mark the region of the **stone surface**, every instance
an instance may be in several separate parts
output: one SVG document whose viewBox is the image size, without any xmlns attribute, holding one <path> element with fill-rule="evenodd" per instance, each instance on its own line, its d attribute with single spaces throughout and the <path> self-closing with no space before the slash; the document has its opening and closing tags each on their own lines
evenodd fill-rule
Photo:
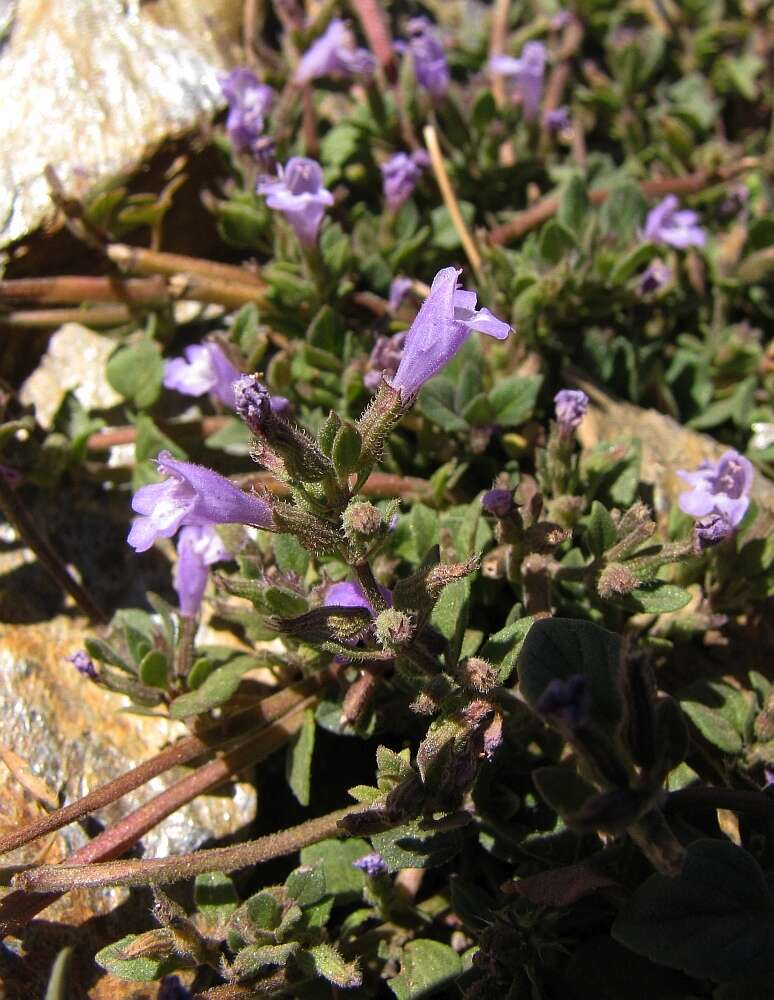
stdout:
<svg viewBox="0 0 774 1000">
<path fill-rule="evenodd" d="M 23 404 L 34 406 L 37 423 L 46 428 L 50 428 L 54 417 L 67 391 L 72 390 L 84 409 L 109 409 L 121 403 L 122 397 L 108 383 L 105 373 L 107 360 L 115 349 L 115 342 L 77 323 L 67 323 L 53 334 L 40 364 L 20 388 L 19 397 Z"/>
<path fill-rule="evenodd" d="M 149 3 L 132 0 L 20 0 L 4 10 L 0 25 L 8 21 L 6 41 L 0 53 L 0 105 L 3 109 L 3 143 L 0 152 L 0 247 L 23 236 L 51 214 L 48 184 L 42 172 L 48 164 L 54 166 L 66 189 L 81 194 L 100 178 L 133 168 L 162 140 L 185 132 L 223 106 L 216 74 L 239 37 L 243 0 L 155 0 Z"/>
</svg>

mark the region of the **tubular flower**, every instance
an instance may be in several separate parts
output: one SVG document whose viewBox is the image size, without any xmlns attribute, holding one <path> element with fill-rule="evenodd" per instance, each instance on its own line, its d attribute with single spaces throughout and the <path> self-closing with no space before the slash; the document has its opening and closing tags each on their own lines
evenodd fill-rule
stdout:
<svg viewBox="0 0 774 1000">
<path fill-rule="evenodd" d="M 209 392 L 230 409 L 235 409 L 234 383 L 242 374 L 231 362 L 220 347 L 214 343 L 188 346 L 184 352 L 185 357 L 170 359 L 166 365 L 163 383 L 165 387 L 176 390 L 186 395 L 199 396 Z"/>
<path fill-rule="evenodd" d="M 415 396 L 419 389 L 454 357 L 472 331 L 477 331 L 501 340 L 507 337 L 511 329 L 509 325 L 499 320 L 486 308 L 476 309 L 477 293 L 456 288 L 460 271 L 450 266 L 438 272 L 434 279 L 428 296 L 407 333 L 402 357 L 394 377 L 387 380 L 391 387 L 400 391 L 401 397 L 405 400 Z"/>
<path fill-rule="evenodd" d="M 580 424 L 587 411 L 589 401 L 587 395 L 581 390 L 561 389 L 554 397 L 556 419 L 561 433 L 570 435 Z"/>
<path fill-rule="evenodd" d="M 138 552 L 147 551 L 159 537 L 171 537 L 180 527 L 192 525 L 203 526 L 227 523 L 240 523 L 273 530 L 272 512 L 268 504 L 257 496 L 246 493 L 223 476 L 204 467 L 175 459 L 168 451 L 161 451 L 157 460 L 159 470 L 168 477 L 165 481 L 141 487 L 133 497 L 132 509 L 141 516 L 133 522 L 128 538 L 129 544 Z"/>
<path fill-rule="evenodd" d="M 678 499 L 679 508 L 696 519 L 695 536 L 698 548 L 703 549 L 718 543 L 733 532 L 743 519 L 749 506 L 749 497 L 754 471 L 751 462 L 734 450 L 729 450 L 715 463 L 705 460 L 694 473 L 678 469 L 678 475 L 692 488 L 681 493 Z"/>
<path fill-rule="evenodd" d="M 249 69 L 240 66 L 220 78 L 221 89 L 229 105 L 226 127 L 231 142 L 239 152 L 251 152 L 264 131 L 265 117 L 268 113 L 274 100 L 275 92 L 271 87 L 261 83 Z"/>
<path fill-rule="evenodd" d="M 376 62 L 369 51 L 363 48 L 358 48 L 351 30 L 343 20 L 333 19 L 324 33 L 313 43 L 300 60 L 294 79 L 297 84 L 306 84 L 317 78 L 328 76 L 347 77 L 356 76 L 371 77 Z"/>
<path fill-rule="evenodd" d="M 706 241 L 706 234 L 699 224 L 699 215 L 691 210 L 679 208 L 679 201 L 676 196 L 669 194 L 648 213 L 643 234 L 645 239 L 657 243 L 663 243 L 682 249 L 694 246 L 703 247 Z"/>
<path fill-rule="evenodd" d="M 429 164 L 429 155 L 423 150 L 418 150 L 410 155 L 400 152 L 394 155 L 381 165 L 384 193 L 385 199 L 389 208 L 395 212 L 409 198 L 421 177 L 424 170 Z"/>
<path fill-rule="evenodd" d="M 262 178 L 257 185 L 257 193 L 264 195 L 268 206 L 284 214 L 293 228 L 300 242 L 306 246 L 314 245 L 326 208 L 333 204 L 333 194 L 323 187 L 323 176 L 321 167 L 316 161 L 302 157 L 292 157 L 284 169 L 280 168 L 279 178 Z"/>
<path fill-rule="evenodd" d="M 193 616 L 198 613 L 208 578 L 209 566 L 217 562 L 231 558 L 231 554 L 225 547 L 221 539 L 211 525 L 189 525 L 182 529 L 178 538 L 177 547 L 178 559 L 175 566 L 173 582 L 178 595 L 180 610 L 184 615 Z"/>
<path fill-rule="evenodd" d="M 399 47 L 410 52 L 413 59 L 416 78 L 418 83 L 437 99 L 445 98 L 450 82 L 450 73 L 445 49 L 432 23 L 425 17 L 417 17 L 411 19 L 408 25 L 409 40 L 407 44 Z"/>
<path fill-rule="evenodd" d="M 538 116 L 543 95 L 545 67 L 547 55 L 545 45 L 537 40 L 525 43 L 519 59 L 504 55 L 493 57 L 489 63 L 490 69 L 495 73 L 511 79 L 515 82 L 516 88 L 521 101 L 525 119 L 533 122 Z"/>
</svg>

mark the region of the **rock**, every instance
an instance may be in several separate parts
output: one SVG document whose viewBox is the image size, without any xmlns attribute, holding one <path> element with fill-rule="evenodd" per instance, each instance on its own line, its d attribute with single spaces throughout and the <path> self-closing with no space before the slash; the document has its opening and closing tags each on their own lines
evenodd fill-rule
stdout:
<svg viewBox="0 0 774 1000">
<path fill-rule="evenodd" d="M 0 742 L 12 749 L 63 802 L 69 802 L 147 759 L 186 730 L 180 723 L 122 712 L 127 699 L 101 689 L 80 675 L 64 658 L 82 646 L 90 627 L 80 619 L 60 615 L 42 624 L 4 627 L 0 641 Z M 147 897 L 121 888 L 71 892 L 44 911 L 30 926 L 21 943 L 13 947 L 24 952 L 23 970 L 39 969 L 43 985 L 57 950 L 64 943 L 75 943 L 78 952 L 76 966 L 84 970 L 74 997 L 156 996 L 154 990 L 136 985 L 125 993 L 117 991 L 124 986 L 111 977 L 108 986 L 87 991 L 84 984 L 97 978 L 92 960 L 97 949 L 131 931 L 148 929 Z M 168 818 L 143 838 L 139 845 L 147 857 L 192 851 L 208 840 L 226 837 L 250 823 L 257 812 L 255 787 L 240 782 L 218 795 L 203 796 Z M 2 857 L 2 865 L 58 861 L 88 840 L 83 828 L 78 823 Z M 1 764 L 3 791 L 0 801 L 0 834 L 41 815 L 41 808 Z M 187 773 L 180 769 L 162 776 L 94 815 L 101 824 L 111 824 Z M 0 983 L 13 982 L 16 959 L 0 953 Z"/>
<path fill-rule="evenodd" d="M 24 405 L 34 405 L 37 422 L 46 429 L 50 428 L 54 417 L 67 391 L 72 390 L 84 409 L 109 409 L 122 402 L 122 397 L 108 383 L 105 373 L 107 360 L 115 349 L 115 342 L 77 323 L 65 323 L 50 339 L 47 350 L 38 366 L 22 385 L 18 396 Z"/>
<path fill-rule="evenodd" d="M 133 168 L 165 138 L 182 134 L 223 106 L 216 73 L 224 67 L 224 56 L 239 40 L 243 0 L 156 0 L 152 4 L 131 0 L 21 0 L 0 16 L 0 25 L 10 20 L 9 36 L 0 54 L 0 105 L 3 109 L 3 142 L 0 154 L 0 247 L 8 244 L 35 228 L 51 211 L 48 184 L 42 171 L 52 164 L 66 190 L 82 195 L 99 179 Z"/>
</svg>

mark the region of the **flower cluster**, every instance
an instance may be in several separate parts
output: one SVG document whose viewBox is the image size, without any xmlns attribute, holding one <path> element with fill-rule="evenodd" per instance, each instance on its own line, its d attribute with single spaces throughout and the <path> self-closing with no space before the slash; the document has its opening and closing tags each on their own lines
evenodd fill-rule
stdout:
<svg viewBox="0 0 774 1000">
<path fill-rule="evenodd" d="M 242 153 L 254 152 L 258 143 L 264 132 L 265 119 L 271 108 L 275 94 L 272 88 L 260 82 L 253 72 L 244 67 L 240 67 L 221 77 L 220 82 L 222 91 L 229 105 L 226 127 L 229 138 L 236 150 Z"/>
</svg>

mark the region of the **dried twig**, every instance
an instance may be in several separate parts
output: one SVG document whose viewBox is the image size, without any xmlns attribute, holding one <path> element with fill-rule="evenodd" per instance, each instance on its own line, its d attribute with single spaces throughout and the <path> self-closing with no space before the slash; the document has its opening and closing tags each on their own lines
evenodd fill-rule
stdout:
<svg viewBox="0 0 774 1000">
<path fill-rule="evenodd" d="M 451 219 L 467 257 L 474 271 L 478 276 L 481 266 L 481 257 L 469 232 L 462 216 L 457 198 L 448 176 L 435 129 L 432 125 L 427 125 L 423 131 L 426 146 L 430 156 L 435 176 Z"/>
</svg>

